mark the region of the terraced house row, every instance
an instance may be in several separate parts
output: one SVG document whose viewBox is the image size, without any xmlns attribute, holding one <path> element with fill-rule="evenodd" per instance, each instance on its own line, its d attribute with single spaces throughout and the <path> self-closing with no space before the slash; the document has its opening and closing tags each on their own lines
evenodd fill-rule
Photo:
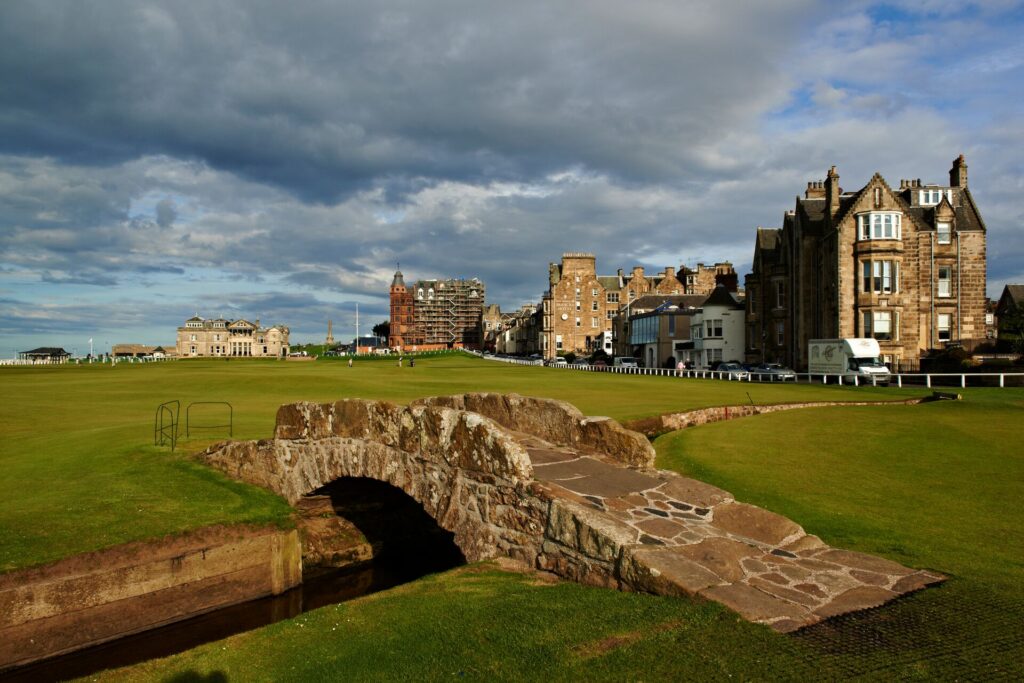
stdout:
<svg viewBox="0 0 1024 683">
<path fill-rule="evenodd" d="M 820 338 L 870 337 L 878 340 L 885 361 L 895 368 L 911 366 L 928 354 L 954 343 L 970 349 L 986 339 L 986 228 L 968 186 L 967 165 L 962 154 L 951 165 L 948 184 L 923 184 L 920 179 L 902 180 L 894 190 L 878 172 L 859 190 L 848 192 L 840 188 L 838 171 L 832 166 L 823 181 L 809 181 L 803 197 L 798 197 L 794 209 L 785 213 L 781 229 L 757 229 L 752 271 L 746 278 L 746 361 L 778 361 L 798 369 L 806 368 L 808 341 Z"/>
</svg>

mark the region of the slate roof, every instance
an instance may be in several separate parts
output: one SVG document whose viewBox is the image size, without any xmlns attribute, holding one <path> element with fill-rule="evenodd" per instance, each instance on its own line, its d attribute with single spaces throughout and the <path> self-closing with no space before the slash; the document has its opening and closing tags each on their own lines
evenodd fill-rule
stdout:
<svg viewBox="0 0 1024 683">
<path fill-rule="evenodd" d="M 718 285 L 703 303 L 701 307 L 716 306 L 739 309 L 743 309 L 744 305 L 741 299 L 721 285 Z"/>
<path fill-rule="evenodd" d="M 40 347 L 32 350 L 20 352 L 21 354 L 36 356 L 46 356 L 50 357 L 57 356 L 70 356 L 70 353 L 59 347 Z"/>
<path fill-rule="evenodd" d="M 999 300 L 996 312 L 1001 316 L 1005 314 L 1006 310 L 1012 306 L 1024 306 L 1024 284 L 1006 284 Z"/>
</svg>

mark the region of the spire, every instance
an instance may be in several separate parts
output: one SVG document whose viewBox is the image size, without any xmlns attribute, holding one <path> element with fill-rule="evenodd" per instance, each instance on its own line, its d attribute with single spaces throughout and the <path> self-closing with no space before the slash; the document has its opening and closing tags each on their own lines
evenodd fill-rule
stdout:
<svg viewBox="0 0 1024 683">
<path fill-rule="evenodd" d="M 402 272 L 398 268 L 394 275 L 391 285 L 392 288 L 400 286 L 401 287 L 405 287 L 404 278 Z M 395 265 L 400 266 L 400 263 Z"/>
</svg>

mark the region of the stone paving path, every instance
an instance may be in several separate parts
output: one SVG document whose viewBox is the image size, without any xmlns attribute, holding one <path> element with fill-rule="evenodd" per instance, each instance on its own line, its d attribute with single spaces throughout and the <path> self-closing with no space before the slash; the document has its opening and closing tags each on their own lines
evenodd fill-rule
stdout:
<svg viewBox="0 0 1024 683">
<path fill-rule="evenodd" d="M 845 612 L 875 607 L 904 594 L 944 580 L 940 574 L 915 570 L 875 556 L 832 548 L 789 519 L 766 510 L 736 501 L 728 491 L 666 471 L 636 471 L 594 455 L 582 455 L 571 449 L 552 445 L 534 436 L 518 433 L 515 438 L 525 446 L 533 464 L 535 479 L 549 486 L 551 495 L 586 505 L 614 520 L 623 539 L 635 539 L 625 550 L 626 561 L 620 571 L 627 585 L 654 593 L 696 595 L 724 604 L 750 621 L 768 624 L 777 631 L 789 632 Z"/>
</svg>

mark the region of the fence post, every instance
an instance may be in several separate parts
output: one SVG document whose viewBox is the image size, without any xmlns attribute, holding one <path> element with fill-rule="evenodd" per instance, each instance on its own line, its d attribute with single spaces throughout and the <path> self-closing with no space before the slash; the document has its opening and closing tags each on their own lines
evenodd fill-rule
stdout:
<svg viewBox="0 0 1024 683">
<path fill-rule="evenodd" d="M 897 376 L 897 380 L 898 388 L 902 388 L 902 376 L 898 374 Z"/>
<path fill-rule="evenodd" d="M 1001 373 L 1000 372 L 999 379 L 999 384 L 1000 388 L 1004 388 L 1004 379 L 1005 375 Z"/>
<path fill-rule="evenodd" d="M 966 387 L 966 374 L 962 374 L 961 377 L 961 387 L 964 388 Z"/>
<path fill-rule="evenodd" d="M 931 377 L 930 373 L 925 375 L 926 379 L 926 386 L 927 388 L 931 388 Z"/>
</svg>

